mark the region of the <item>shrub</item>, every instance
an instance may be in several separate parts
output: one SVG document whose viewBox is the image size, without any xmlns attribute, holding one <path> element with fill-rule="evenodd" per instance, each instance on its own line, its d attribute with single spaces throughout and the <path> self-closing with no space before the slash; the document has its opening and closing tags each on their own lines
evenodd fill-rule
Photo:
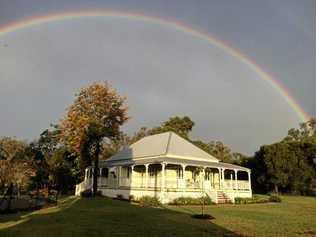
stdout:
<svg viewBox="0 0 316 237">
<path fill-rule="evenodd" d="M 124 198 L 123 195 L 119 194 L 117 194 L 116 197 L 116 199 L 121 200 L 125 199 Z"/>
<path fill-rule="evenodd" d="M 86 198 L 93 197 L 93 191 L 90 189 L 89 189 L 82 191 L 80 194 L 80 196 Z M 98 192 L 97 190 L 96 196 L 102 196 L 102 192 L 99 190 Z"/>
<path fill-rule="evenodd" d="M 145 196 L 144 196 L 140 198 L 139 197 L 138 201 L 141 206 L 150 207 L 155 207 L 162 206 L 162 205 L 158 198 L 157 197 Z"/>
<path fill-rule="evenodd" d="M 269 200 L 271 202 L 281 202 L 282 200 L 279 196 L 275 195 L 270 195 Z"/>
<path fill-rule="evenodd" d="M 93 192 L 92 191 L 91 189 L 88 189 L 83 191 L 80 193 L 81 198 L 82 197 L 87 198 L 92 197 Z"/>
<path fill-rule="evenodd" d="M 259 203 L 276 202 L 281 202 L 281 198 L 279 196 L 273 195 L 272 195 L 269 197 L 255 195 L 251 198 L 246 198 L 236 197 L 235 200 L 235 204 L 246 204 Z"/>
<path fill-rule="evenodd" d="M 129 195 L 129 199 L 127 199 L 131 202 L 136 200 L 135 199 L 134 195 Z"/>
<path fill-rule="evenodd" d="M 203 204 L 203 200 L 204 198 L 204 203 L 205 205 L 209 205 L 214 204 L 209 196 L 205 196 L 203 197 L 198 198 L 186 197 L 180 197 L 175 199 L 171 202 L 168 204 L 173 205 L 201 205 Z"/>
</svg>

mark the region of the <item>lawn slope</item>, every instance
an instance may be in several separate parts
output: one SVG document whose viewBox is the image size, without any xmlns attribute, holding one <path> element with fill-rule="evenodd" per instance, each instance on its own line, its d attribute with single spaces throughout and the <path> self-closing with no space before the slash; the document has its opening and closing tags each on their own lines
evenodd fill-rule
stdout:
<svg viewBox="0 0 316 237">
<path fill-rule="evenodd" d="M 61 201 L 57 207 L 45 209 L 26 214 L 14 214 L 0 217 L 0 236 L 21 236 L 25 237 L 32 236 L 38 237 L 89 236 L 148 236 L 152 237 L 159 236 L 270 236 L 316 236 L 316 198 L 302 197 L 283 197 L 283 203 L 267 204 L 230 205 L 218 206 L 208 206 L 205 211 L 215 217 L 211 222 L 207 221 L 192 219 L 191 215 L 201 212 L 199 207 L 178 207 L 170 206 L 161 209 L 149 208 L 144 208 L 121 201 L 113 200 L 106 198 L 84 199 L 73 197 L 69 197 Z"/>
<path fill-rule="evenodd" d="M 38 237 L 89 236 L 96 236 L 100 237 L 109 236 L 148 236 L 152 237 L 159 236 L 222 236 L 224 232 L 226 236 L 236 236 L 235 234 L 209 222 L 192 219 L 188 214 L 167 209 L 147 208 L 143 208 L 136 205 L 132 205 L 127 202 L 108 199 L 108 198 L 83 199 L 71 197 L 66 199 L 57 207 L 40 210 L 29 214 L 16 214 L 3 217 L 0 216 L 0 236 L 21 236 L 25 237 L 34 236 Z"/>
</svg>

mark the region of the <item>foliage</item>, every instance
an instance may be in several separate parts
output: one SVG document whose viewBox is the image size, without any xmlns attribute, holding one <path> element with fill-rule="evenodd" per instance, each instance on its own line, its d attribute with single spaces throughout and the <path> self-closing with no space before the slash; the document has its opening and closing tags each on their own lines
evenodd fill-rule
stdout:
<svg viewBox="0 0 316 237">
<path fill-rule="evenodd" d="M 199 198 L 185 197 L 181 197 L 174 199 L 171 203 L 170 201 L 169 205 L 202 205 L 203 203 L 203 198 L 204 200 L 204 204 L 206 205 L 210 205 L 214 204 L 209 196 L 204 196 Z"/>
<path fill-rule="evenodd" d="M 74 103 L 69 107 L 66 117 L 61 122 L 59 127 L 61 132 L 60 137 L 70 150 L 80 155 L 82 173 L 87 165 L 94 161 L 94 166 L 93 189 L 95 195 L 97 191 L 97 176 L 99 157 L 101 150 L 103 141 L 106 139 L 111 139 L 120 135 L 120 126 L 124 124 L 128 119 L 127 114 L 126 99 L 118 95 L 116 91 L 110 87 L 107 83 L 95 83 L 83 89 L 76 96 Z"/>
<path fill-rule="evenodd" d="M 311 118 L 310 120 L 304 123 L 301 123 L 298 129 L 293 128 L 288 131 L 288 134 L 284 139 L 285 142 L 301 141 L 305 141 L 307 140 L 316 142 L 316 118 Z"/>
<path fill-rule="evenodd" d="M 34 169 L 30 161 L 29 157 L 26 156 L 26 149 L 27 145 L 23 142 L 11 138 L 5 137 L 0 139 L 0 190 L 11 185 L 14 185 L 18 187 L 18 192 L 22 188 L 26 188 L 27 184 L 29 183 L 30 179 L 34 174 Z"/>
<path fill-rule="evenodd" d="M 180 117 L 177 116 L 169 118 L 169 120 L 163 123 L 162 124 L 161 126 L 151 129 L 150 134 L 152 135 L 170 131 L 172 131 L 184 138 L 189 139 L 189 133 L 191 132 L 194 125 L 194 123 L 188 116 Z"/>
<path fill-rule="evenodd" d="M 92 189 L 88 189 L 83 191 L 80 193 L 80 195 L 81 197 L 86 198 L 90 198 L 94 196 L 96 196 L 93 194 L 93 190 Z M 99 189 L 96 194 L 97 197 L 98 196 L 102 196 L 102 193 Z"/>
<path fill-rule="evenodd" d="M 162 204 L 158 198 L 156 197 L 147 196 L 143 196 L 136 201 L 138 201 L 140 206 L 147 207 L 157 207 L 162 206 Z"/>
<path fill-rule="evenodd" d="M 72 155 L 69 151 L 67 151 L 65 147 L 61 147 L 56 150 L 53 154 L 47 161 L 49 172 L 49 179 L 55 188 L 61 192 L 66 194 L 68 190 L 72 190 L 76 183 L 75 168 L 75 164 L 74 162 L 76 157 Z"/>
<path fill-rule="evenodd" d="M 46 130 L 41 134 L 39 139 L 31 143 L 27 148 L 27 154 L 31 159 L 32 163 L 35 168 L 35 176 L 31 180 L 30 190 L 48 189 L 49 190 L 53 188 L 64 194 L 68 193 L 69 190 L 73 190 L 74 184 L 78 181 L 79 175 L 79 169 L 76 157 L 73 153 L 69 152 L 65 146 L 59 142 L 58 136 L 60 132 L 55 125 L 52 130 Z"/>
<path fill-rule="evenodd" d="M 282 202 L 282 200 L 280 196 L 278 195 L 270 195 L 269 198 L 269 202 Z"/>
<path fill-rule="evenodd" d="M 276 202 L 280 202 L 283 200 L 279 197 L 281 196 L 275 195 L 266 196 L 260 195 L 253 195 L 253 197 L 251 198 L 247 198 L 235 197 L 235 204 L 246 204 L 261 203 Z"/>
<path fill-rule="evenodd" d="M 208 143 L 204 143 L 203 141 L 197 140 L 192 142 L 194 143 L 194 144 L 206 152 L 212 155 L 218 159 L 223 162 L 229 163 L 233 163 L 237 161 L 232 152 L 230 148 L 220 141 L 212 141 Z"/>
<path fill-rule="evenodd" d="M 312 195 L 316 189 L 316 143 L 314 138 L 315 134 L 315 128 L 314 119 L 304 124 L 301 124 L 301 129 L 299 129 L 294 132 L 295 129 L 291 129 L 287 138 L 275 144 L 262 146 L 258 152 L 256 152 L 253 159 L 247 159 L 243 160 L 245 166 L 252 169 L 254 185 L 254 190 L 267 192 L 272 190 L 277 193 L 281 190 L 283 192 L 297 194 Z"/>
<path fill-rule="evenodd" d="M 235 197 L 235 204 L 246 204 L 261 203 L 265 203 L 269 202 L 269 198 L 267 197 L 258 197 L 254 196 L 251 198 L 247 198 Z"/>
<path fill-rule="evenodd" d="M 88 198 L 93 196 L 93 193 L 91 189 L 87 189 L 85 190 L 80 193 L 80 195 L 81 197 Z"/>
</svg>

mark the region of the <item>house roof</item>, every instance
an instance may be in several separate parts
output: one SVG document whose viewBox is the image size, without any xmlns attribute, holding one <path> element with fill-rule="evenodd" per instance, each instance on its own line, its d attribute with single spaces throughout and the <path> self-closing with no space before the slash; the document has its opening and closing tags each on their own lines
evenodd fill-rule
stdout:
<svg viewBox="0 0 316 237">
<path fill-rule="evenodd" d="M 201 161 L 212 162 L 219 162 L 219 160 L 214 157 L 173 132 L 164 133 L 148 136 L 136 142 L 128 147 L 123 148 L 122 150 L 108 159 L 107 162 L 110 162 L 126 160 L 138 160 L 146 158 L 157 158 L 161 157 L 181 159 L 185 159 Z"/>
</svg>

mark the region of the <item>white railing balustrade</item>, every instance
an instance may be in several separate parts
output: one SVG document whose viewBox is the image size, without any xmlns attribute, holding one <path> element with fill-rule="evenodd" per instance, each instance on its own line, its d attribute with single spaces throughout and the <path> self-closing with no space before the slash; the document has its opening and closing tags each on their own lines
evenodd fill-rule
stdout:
<svg viewBox="0 0 316 237">
<path fill-rule="evenodd" d="M 221 188 L 229 190 L 249 190 L 250 186 L 249 187 L 249 182 L 244 180 L 237 180 L 237 189 L 236 186 L 236 181 L 234 180 L 227 179 L 222 183 L 223 187 Z"/>
<path fill-rule="evenodd" d="M 131 179 L 127 178 L 121 178 L 120 181 L 120 186 L 126 187 L 130 187 L 131 185 Z"/>
<path fill-rule="evenodd" d="M 200 189 L 202 188 L 202 184 L 200 182 L 192 180 L 186 180 L 186 188 L 195 189 Z"/>
<path fill-rule="evenodd" d="M 248 181 L 245 181 L 241 180 L 243 181 L 238 181 L 238 189 L 241 190 L 250 190 L 250 186 Z"/>
<path fill-rule="evenodd" d="M 107 183 L 108 179 L 103 177 L 99 177 L 98 180 L 98 186 L 107 186 L 108 182 Z"/>
<path fill-rule="evenodd" d="M 162 183 L 162 179 L 159 177 L 155 178 L 149 178 L 148 181 L 148 187 L 151 188 L 160 188 Z"/>
<path fill-rule="evenodd" d="M 181 189 L 185 188 L 194 189 L 202 189 L 204 184 L 204 190 L 218 189 L 235 190 L 250 190 L 250 185 L 248 180 L 239 180 L 236 182 L 235 180 L 227 179 L 219 183 L 213 183 L 208 180 L 202 182 L 198 180 L 195 181 L 190 179 L 185 180 L 183 179 L 170 179 L 166 178 L 164 187 L 168 189 Z M 119 186 L 122 187 L 127 187 L 146 188 L 144 187 L 153 188 L 162 188 L 162 177 L 148 177 L 146 185 L 146 177 L 121 178 L 112 178 L 98 177 L 98 187 L 110 187 L 115 188 Z M 87 189 L 92 188 L 93 182 L 93 178 L 88 178 L 76 186 L 76 194 Z"/>
</svg>

